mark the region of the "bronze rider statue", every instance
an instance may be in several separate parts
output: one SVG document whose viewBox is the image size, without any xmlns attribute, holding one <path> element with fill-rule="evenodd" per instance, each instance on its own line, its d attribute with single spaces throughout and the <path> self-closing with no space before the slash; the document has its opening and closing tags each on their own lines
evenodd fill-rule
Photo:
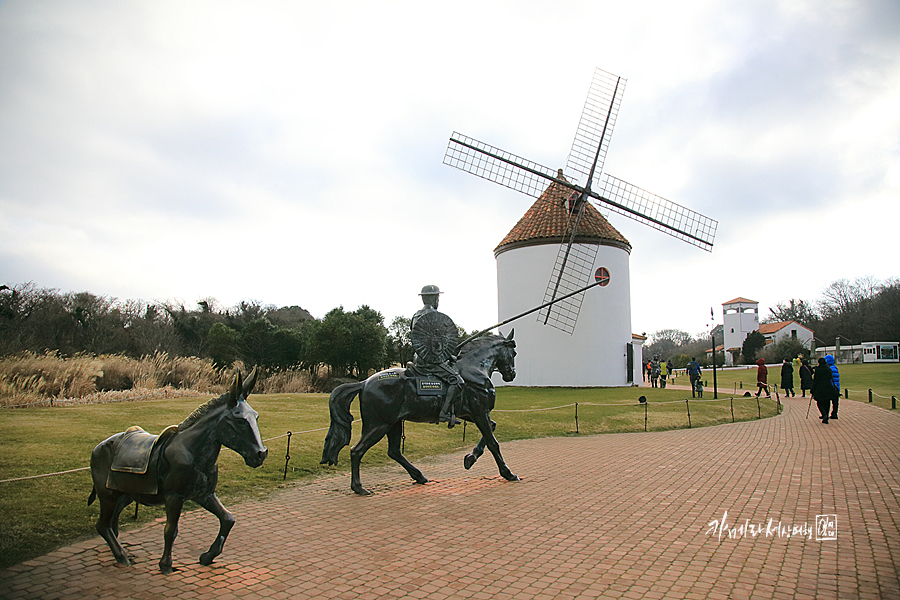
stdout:
<svg viewBox="0 0 900 600">
<path fill-rule="evenodd" d="M 456 360 L 455 356 L 457 333 L 456 326 L 449 317 L 437 311 L 441 292 L 436 285 L 427 285 L 419 292 L 424 305 L 411 319 L 411 339 L 416 350 L 415 361 L 412 367 L 414 373 L 432 375 L 447 384 L 447 392 L 439 416 L 439 422 L 448 422 L 448 428 L 452 428 L 461 422 L 456 417 L 458 402 L 465 384 L 455 364 Z"/>
</svg>

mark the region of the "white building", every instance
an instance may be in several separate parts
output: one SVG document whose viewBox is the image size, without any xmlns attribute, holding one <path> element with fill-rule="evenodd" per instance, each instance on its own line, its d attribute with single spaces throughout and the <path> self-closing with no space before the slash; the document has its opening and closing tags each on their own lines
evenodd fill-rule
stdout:
<svg viewBox="0 0 900 600">
<path fill-rule="evenodd" d="M 733 356 L 740 353 L 745 339 L 749 333 L 759 329 L 758 302 L 741 297 L 738 297 L 723 304 L 725 361 L 728 366 L 733 365 Z"/>
<path fill-rule="evenodd" d="M 763 324 L 759 324 L 758 302 L 741 297 L 723 303 L 724 323 L 724 344 L 726 365 L 732 366 L 734 357 L 739 355 L 748 334 L 754 331 L 758 331 L 764 336 L 767 344 L 776 343 L 788 337 L 796 339 L 806 348 L 813 349 L 814 332 L 801 324 L 794 321 L 786 321 Z"/>
<path fill-rule="evenodd" d="M 784 322 L 768 323 L 759 326 L 759 331 L 765 338 L 767 344 L 776 343 L 787 338 L 792 338 L 797 340 L 806 348 L 812 348 L 814 332 L 808 328 L 794 321 L 782 321 Z"/>
<path fill-rule="evenodd" d="M 631 328 L 629 259 L 631 245 L 593 206 L 587 204 L 582 218 L 576 244 L 597 245 L 598 252 L 591 271 L 608 277 L 608 284 L 585 291 L 576 326 L 571 334 L 546 324 L 535 315 L 523 317 L 514 323 L 517 346 L 517 376 L 513 384 L 523 386 L 565 386 L 580 387 L 640 385 L 642 380 L 640 372 L 642 336 L 633 336 Z M 498 314 L 500 322 L 543 304 L 546 288 L 555 264 L 560 245 L 565 236 L 568 213 L 565 205 L 572 191 L 553 182 L 495 249 L 498 284 Z"/>
<path fill-rule="evenodd" d="M 864 363 L 877 362 L 896 362 L 900 361 L 900 343 L 896 342 L 862 342 L 863 352 L 862 360 Z"/>
</svg>

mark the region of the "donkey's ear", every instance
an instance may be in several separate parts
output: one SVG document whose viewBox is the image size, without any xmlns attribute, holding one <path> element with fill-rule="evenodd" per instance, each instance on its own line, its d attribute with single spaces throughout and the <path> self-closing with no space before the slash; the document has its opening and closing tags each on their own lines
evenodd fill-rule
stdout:
<svg viewBox="0 0 900 600">
<path fill-rule="evenodd" d="M 238 400 L 242 391 L 242 377 L 239 370 L 233 381 L 230 389 L 228 395 L 228 407 L 235 407 Z"/>
<path fill-rule="evenodd" d="M 245 399 L 249 396 L 253 389 L 257 381 L 258 375 L 258 367 L 254 367 L 252 372 L 244 382 L 242 388 L 242 395 Z"/>
</svg>

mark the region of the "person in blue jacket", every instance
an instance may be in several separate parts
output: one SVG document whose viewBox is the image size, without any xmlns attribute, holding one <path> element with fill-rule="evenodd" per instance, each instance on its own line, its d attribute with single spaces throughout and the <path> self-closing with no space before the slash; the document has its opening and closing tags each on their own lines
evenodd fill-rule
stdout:
<svg viewBox="0 0 900 600">
<path fill-rule="evenodd" d="M 832 379 L 835 390 L 835 395 L 832 401 L 830 419 L 838 419 L 838 407 L 840 395 L 841 395 L 840 378 L 838 370 L 835 364 L 834 356 L 829 354 L 825 356 L 826 364 L 829 366 L 832 373 Z"/>
</svg>

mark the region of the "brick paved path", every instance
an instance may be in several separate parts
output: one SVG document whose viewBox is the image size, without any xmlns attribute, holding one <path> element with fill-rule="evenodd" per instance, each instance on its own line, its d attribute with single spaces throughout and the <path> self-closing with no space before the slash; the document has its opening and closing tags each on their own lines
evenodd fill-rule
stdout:
<svg viewBox="0 0 900 600">
<path fill-rule="evenodd" d="M 158 523 L 121 535 L 137 564 L 119 567 L 99 537 L 0 572 L 0 596 L 7 598 L 190 599 L 378 598 L 382 597 L 504 599 L 575 597 L 630 598 L 900 598 L 900 416 L 862 403 L 844 401 L 840 420 L 823 426 L 812 413 L 806 421 L 806 400 L 788 399 L 783 416 L 761 421 L 681 431 L 535 440 L 503 444 L 504 456 L 523 482 L 501 481 L 488 454 L 468 473 L 462 467 L 462 453 L 422 461 L 418 466 L 436 483 L 414 486 L 399 466 L 363 469 L 363 482 L 377 493 L 365 499 L 349 493 L 349 476 L 329 477 L 231 508 L 238 520 L 222 556 L 209 568 L 196 563 L 217 530 L 214 518 L 199 510 L 184 515 L 173 555 L 178 572 L 163 577 L 155 566 L 162 549 L 162 525 Z M 836 515 L 837 540 L 815 540 L 816 515 Z M 810 527 L 811 537 L 787 537 L 766 526 Z M 757 536 L 739 527 L 747 520 L 764 528 Z M 725 523 L 733 533 L 710 531 L 726 512 Z"/>
</svg>

